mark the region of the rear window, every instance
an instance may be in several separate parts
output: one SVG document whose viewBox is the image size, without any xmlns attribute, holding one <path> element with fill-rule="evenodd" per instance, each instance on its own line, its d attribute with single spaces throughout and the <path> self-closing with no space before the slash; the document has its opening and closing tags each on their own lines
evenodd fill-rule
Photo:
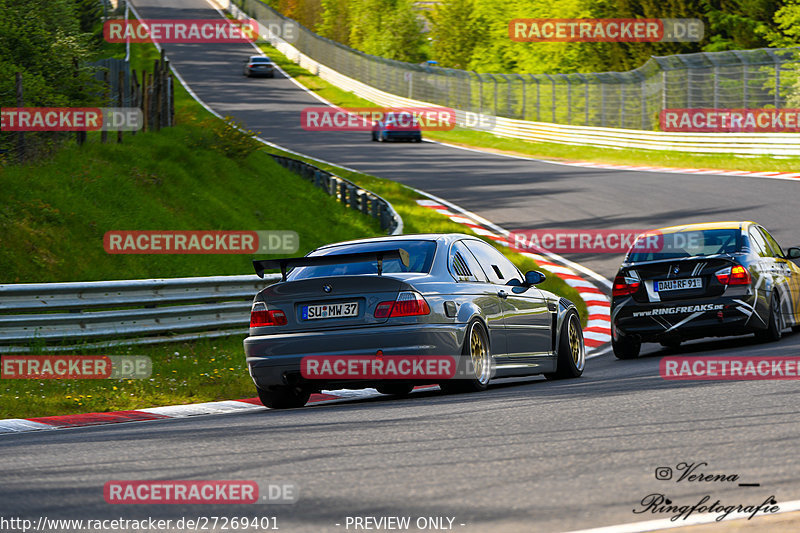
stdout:
<svg viewBox="0 0 800 533">
<path fill-rule="evenodd" d="M 270 59 L 267 57 L 253 57 L 249 60 L 253 63 L 265 63 L 270 62 Z"/>
<path fill-rule="evenodd" d="M 416 273 L 429 273 L 437 244 L 433 241 L 422 241 L 400 240 L 390 242 L 363 243 L 338 246 L 312 252 L 309 256 L 328 256 L 376 251 L 386 251 L 401 248 L 409 253 L 409 266 L 407 267 L 398 259 L 383 260 L 383 274 L 411 272 Z M 333 276 L 377 274 L 377 260 L 354 263 L 293 268 L 286 279 L 293 280 Z"/>
<path fill-rule="evenodd" d="M 654 232 L 650 241 L 644 241 L 642 237 L 639 238 L 629 252 L 626 261 L 634 262 L 681 258 L 739 252 L 743 246 L 740 229 L 712 229 L 708 230 L 683 231 L 668 233 Z"/>
</svg>

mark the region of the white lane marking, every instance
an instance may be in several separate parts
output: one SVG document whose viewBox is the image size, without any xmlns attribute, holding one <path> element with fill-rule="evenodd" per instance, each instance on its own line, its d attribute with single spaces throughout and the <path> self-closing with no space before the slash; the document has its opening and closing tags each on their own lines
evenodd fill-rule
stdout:
<svg viewBox="0 0 800 533">
<path fill-rule="evenodd" d="M 699 515 L 678 521 L 673 521 L 668 518 L 656 520 L 622 524 L 588 529 L 570 531 L 569 533 L 641 533 L 703 524 L 714 523 L 736 520 L 743 520 L 749 518 L 749 513 L 740 512 L 732 513 L 722 520 L 717 521 L 718 514 L 704 515 Z M 800 510 L 800 499 L 783 503 L 779 503 L 780 511 L 767 515 L 762 514 L 752 520 L 757 520 L 762 517 L 797 511 Z"/>
<path fill-rule="evenodd" d="M 674 168 L 667 167 L 663 168 L 638 168 L 621 165 L 606 164 L 587 162 L 565 162 L 539 159 L 531 156 L 527 156 L 503 153 L 451 144 L 446 142 L 425 139 L 429 142 L 458 149 L 510 158 L 563 166 L 590 168 L 596 168 L 602 170 L 621 170 L 633 172 L 670 173 L 692 175 L 728 176 L 735 177 L 784 180 L 797 182 L 798 173 L 782 173 L 778 175 L 759 175 L 763 173 L 744 171 L 707 170 Z"/>
<path fill-rule="evenodd" d="M 56 429 L 56 427 L 52 425 L 32 421 L 24 419 L 5 419 L 0 421 L 0 433 L 15 433 L 19 432 L 52 429 Z"/>
<path fill-rule="evenodd" d="M 595 285 L 590 282 L 583 279 L 579 280 L 567 278 L 563 280 L 572 287 L 577 288 L 579 287 L 586 288 L 596 289 L 596 285 Z"/>
<path fill-rule="evenodd" d="M 166 416 L 172 418 L 177 418 L 213 414 L 219 414 L 243 411 L 243 410 L 264 409 L 264 407 L 244 402 L 233 400 L 228 401 L 206 402 L 194 404 L 180 405 L 138 409 L 137 411 Z"/>
<path fill-rule="evenodd" d="M 595 332 L 587 331 L 583 332 L 585 338 L 603 342 L 610 342 L 611 338 L 610 334 Z"/>
</svg>

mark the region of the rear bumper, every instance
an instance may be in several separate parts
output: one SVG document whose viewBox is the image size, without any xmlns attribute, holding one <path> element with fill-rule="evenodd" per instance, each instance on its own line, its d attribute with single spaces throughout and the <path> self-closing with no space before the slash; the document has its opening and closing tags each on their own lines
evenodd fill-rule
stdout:
<svg viewBox="0 0 800 533">
<path fill-rule="evenodd" d="M 421 139 L 422 135 L 420 131 L 389 131 L 385 130 L 382 135 L 387 139 L 393 140 L 408 139 Z"/>
<path fill-rule="evenodd" d="M 398 326 L 378 326 L 327 331 L 290 333 L 247 337 L 244 341 L 244 349 L 250 374 L 257 388 L 265 389 L 287 385 L 300 385 L 313 390 L 327 389 L 339 386 L 343 388 L 362 388 L 375 386 L 374 382 L 352 380 L 340 381 L 306 380 L 300 375 L 301 361 L 304 356 L 337 355 L 375 355 L 379 349 L 386 355 L 460 355 L 466 331 L 466 324 L 415 324 Z"/>
<path fill-rule="evenodd" d="M 250 69 L 252 70 L 248 70 L 248 75 L 255 77 L 270 77 L 274 76 L 274 69 L 262 69 L 254 70 Z"/>
<path fill-rule="evenodd" d="M 756 306 L 757 298 L 751 295 L 739 297 L 726 297 L 704 300 L 644 303 L 634 302 L 629 298 L 614 303 L 612 307 L 612 334 L 614 338 L 625 337 L 633 337 L 644 342 L 657 342 L 669 340 L 686 340 L 707 337 L 739 335 L 749 333 L 764 328 L 766 318 L 759 315 L 764 313 Z"/>
</svg>

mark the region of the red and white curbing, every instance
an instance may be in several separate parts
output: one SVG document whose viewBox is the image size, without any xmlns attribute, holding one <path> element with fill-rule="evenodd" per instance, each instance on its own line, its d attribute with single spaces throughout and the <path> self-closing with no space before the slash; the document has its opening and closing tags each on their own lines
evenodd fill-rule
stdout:
<svg viewBox="0 0 800 533">
<path fill-rule="evenodd" d="M 248 399 L 220 401 L 194 404 L 147 408 L 137 410 L 38 417 L 23 419 L 10 419 L 0 420 L 0 434 L 91 426 L 130 422 L 140 422 L 205 415 L 226 414 L 245 411 L 266 410 L 257 397 Z M 363 389 L 361 390 L 346 390 L 328 391 L 318 394 L 312 394 L 308 404 L 328 404 L 357 399 L 363 399 L 384 396 L 375 389 Z M 414 391 L 425 391 L 439 389 L 437 385 L 417 386 Z"/>
<path fill-rule="evenodd" d="M 562 279 L 569 285 L 577 290 L 587 305 L 588 314 L 588 321 L 584 331 L 585 343 L 589 354 L 600 351 L 611 340 L 610 321 L 610 300 L 603 290 L 568 266 L 554 262 L 560 260 L 553 254 L 548 254 L 542 249 L 542 254 L 534 253 L 516 248 L 506 237 L 488 228 L 483 224 L 476 220 L 467 212 L 453 212 L 448 205 L 439 200 L 416 200 L 419 205 L 430 208 L 447 217 L 452 221 L 468 227 L 476 234 L 487 237 L 504 246 L 508 247 L 512 250 L 533 259 L 542 267 Z"/>
</svg>

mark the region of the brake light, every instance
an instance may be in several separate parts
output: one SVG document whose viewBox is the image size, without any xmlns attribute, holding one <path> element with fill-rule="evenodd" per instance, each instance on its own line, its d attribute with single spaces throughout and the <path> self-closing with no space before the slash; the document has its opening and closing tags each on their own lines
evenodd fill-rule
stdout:
<svg viewBox="0 0 800 533">
<path fill-rule="evenodd" d="M 395 301 L 387 301 L 381 302 L 375 307 L 374 315 L 376 318 L 399 317 L 425 315 L 430 314 L 430 308 L 423 296 L 416 292 L 406 291 L 399 293 Z"/>
<path fill-rule="evenodd" d="M 635 293 L 639 289 L 640 282 L 638 279 L 620 275 L 615 278 L 612 290 L 612 296 L 623 296 Z"/>
<path fill-rule="evenodd" d="M 715 275 L 719 282 L 724 285 L 746 285 L 751 283 L 751 277 L 749 272 L 743 265 L 736 265 L 734 266 L 725 268 L 716 272 Z"/>
<path fill-rule="evenodd" d="M 251 310 L 250 327 L 277 326 L 287 325 L 287 318 L 285 314 L 282 310 L 267 310 L 265 302 L 255 302 Z"/>
</svg>

